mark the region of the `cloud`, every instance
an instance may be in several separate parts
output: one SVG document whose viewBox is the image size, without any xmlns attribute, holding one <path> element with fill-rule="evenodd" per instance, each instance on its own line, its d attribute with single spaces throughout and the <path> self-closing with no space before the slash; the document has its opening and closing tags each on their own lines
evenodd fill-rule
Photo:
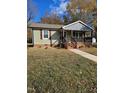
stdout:
<svg viewBox="0 0 124 93">
<path fill-rule="evenodd" d="M 62 15 L 66 10 L 66 8 L 69 2 L 68 0 L 58 0 L 60 2 L 59 6 L 51 5 L 50 6 L 51 12 L 54 12 L 60 15 Z M 52 0 L 55 1 L 57 3 L 56 1 L 58 1 L 56 0 Z"/>
</svg>

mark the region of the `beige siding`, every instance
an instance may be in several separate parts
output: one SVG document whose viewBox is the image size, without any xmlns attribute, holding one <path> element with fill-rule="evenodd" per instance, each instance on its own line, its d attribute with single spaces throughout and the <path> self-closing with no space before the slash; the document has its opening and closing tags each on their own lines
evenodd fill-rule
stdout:
<svg viewBox="0 0 124 93">
<path fill-rule="evenodd" d="M 44 39 L 43 36 L 44 38 L 44 34 L 42 30 L 42 39 L 40 39 L 40 30 L 33 30 L 34 38 L 34 44 L 50 44 L 50 38 L 49 40 L 50 35 L 48 38 L 49 39 Z M 52 44 L 56 45 L 57 43 L 58 45 L 59 37 L 60 36 L 58 31 L 51 31 L 52 40 Z M 49 33 L 48 32 L 48 34 L 49 34 Z"/>
<path fill-rule="evenodd" d="M 40 30 L 33 30 L 34 42 L 34 44 L 41 44 L 40 34 Z"/>
<path fill-rule="evenodd" d="M 71 41 L 71 31 L 67 31 L 66 34 L 66 39 L 69 41 Z"/>
<path fill-rule="evenodd" d="M 55 45 L 56 45 L 60 42 L 59 41 L 60 36 L 59 31 L 51 31 L 52 40 L 52 44 Z"/>
</svg>

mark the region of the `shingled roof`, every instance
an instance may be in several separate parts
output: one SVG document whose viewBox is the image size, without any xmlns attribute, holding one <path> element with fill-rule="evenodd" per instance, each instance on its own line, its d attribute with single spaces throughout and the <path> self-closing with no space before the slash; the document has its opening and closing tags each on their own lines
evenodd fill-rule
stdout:
<svg viewBox="0 0 124 93">
<path fill-rule="evenodd" d="M 77 30 L 81 31 L 86 30 L 86 31 L 91 30 L 95 30 L 93 28 L 83 22 L 79 20 L 78 21 L 71 23 L 67 25 L 62 25 L 54 24 L 50 24 L 36 23 L 31 23 L 28 27 L 32 28 L 43 29 L 53 29 L 51 30 L 61 29 L 61 28 L 65 30 Z M 69 28 L 70 26 L 71 28 L 72 29 Z M 75 25 L 75 26 L 74 27 L 74 25 Z M 78 25 L 78 26 L 77 27 L 77 25 Z"/>
<path fill-rule="evenodd" d="M 59 29 L 63 27 L 63 25 L 53 24 L 49 24 L 37 23 L 31 23 L 29 26 L 29 27 L 34 28 L 40 28 L 53 29 Z"/>
</svg>

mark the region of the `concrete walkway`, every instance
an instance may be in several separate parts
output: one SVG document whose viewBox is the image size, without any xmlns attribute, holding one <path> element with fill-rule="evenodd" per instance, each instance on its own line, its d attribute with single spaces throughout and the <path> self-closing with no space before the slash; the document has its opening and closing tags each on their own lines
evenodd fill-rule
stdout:
<svg viewBox="0 0 124 93">
<path fill-rule="evenodd" d="M 91 60 L 97 62 L 97 56 L 95 56 L 91 54 L 81 51 L 77 49 L 68 49 L 71 51 L 82 56 Z"/>
</svg>

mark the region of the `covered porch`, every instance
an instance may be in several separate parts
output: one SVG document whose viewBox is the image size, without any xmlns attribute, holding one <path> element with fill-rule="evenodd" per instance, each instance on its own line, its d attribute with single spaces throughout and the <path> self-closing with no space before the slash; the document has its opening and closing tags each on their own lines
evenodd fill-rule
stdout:
<svg viewBox="0 0 124 93">
<path fill-rule="evenodd" d="M 92 41 L 93 29 L 89 26 L 81 21 L 77 21 L 75 22 L 70 24 L 62 27 L 60 34 L 60 47 L 69 48 L 77 48 L 82 45 L 87 44 L 91 45 L 92 43 Z"/>
</svg>

